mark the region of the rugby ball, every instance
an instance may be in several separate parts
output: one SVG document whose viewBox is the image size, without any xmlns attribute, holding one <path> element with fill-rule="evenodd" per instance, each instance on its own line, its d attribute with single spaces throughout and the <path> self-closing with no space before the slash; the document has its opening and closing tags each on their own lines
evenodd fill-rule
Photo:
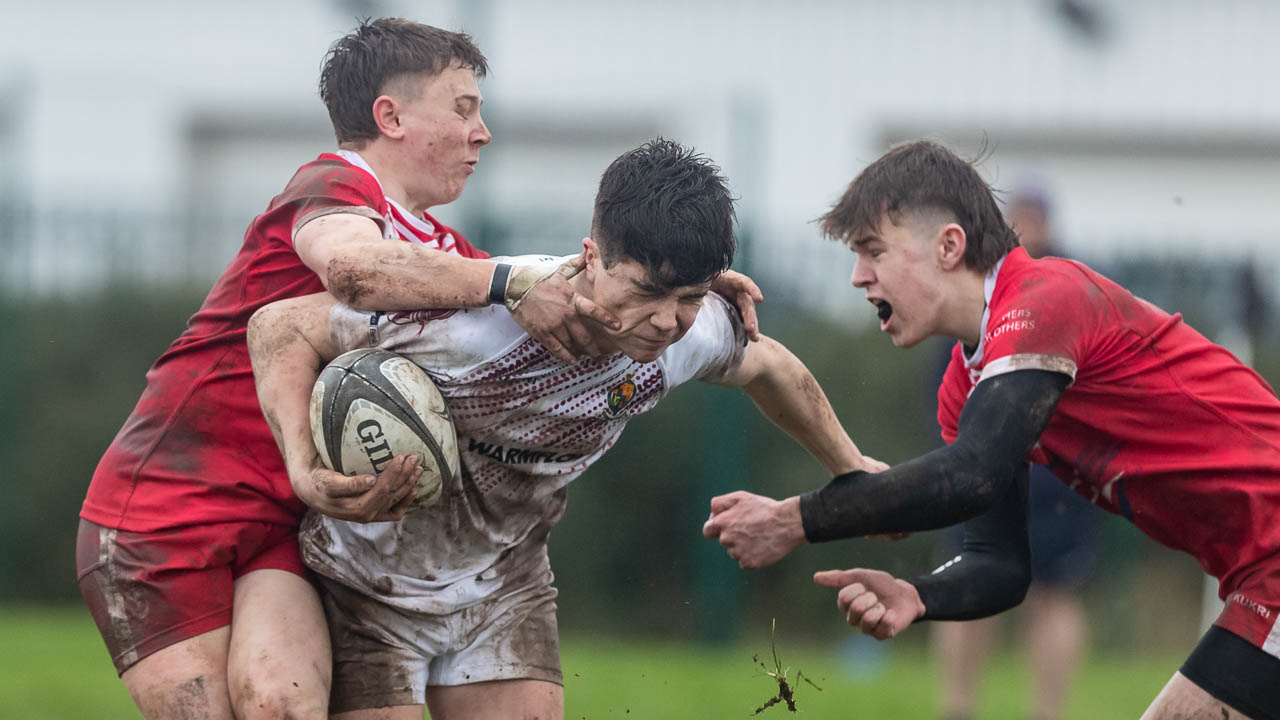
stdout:
<svg viewBox="0 0 1280 720">
<path fill-rule="evenodd" d="M 459 456 L 455 430 L 444 399 L 432 380 L 421 368 L 402 356 L 386 350 L 365 348 L 344 353 L 333 360 L 322 370 L 313 388 L 310 400 L 310 419 L 313 438 L 323 463 L 330 469 L 348 476 L 379 473 L 397 455 L 417 453 L 423 468 L 412 507 L 419 508 L 434 504 L 439 498 L 444 481 L 453 477 L 459 466 Z"/>
</svg>

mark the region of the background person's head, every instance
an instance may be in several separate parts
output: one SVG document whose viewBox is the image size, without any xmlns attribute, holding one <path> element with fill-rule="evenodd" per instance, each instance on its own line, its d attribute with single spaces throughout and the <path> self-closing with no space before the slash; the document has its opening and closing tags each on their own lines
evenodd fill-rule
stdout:
<svg viewBox="0 0 1280 720">
<path fill-rule="evenodd" d="M 896 147 L 861 171 L 834 207 L 820 219 L 822 234 L 848 244 L 859 255 L 852 280 L 877 307 L 882 329 L 900 346 L 909 347 L 930 335 L 943 334 L 967 338 L 967 302 L 975 285 L 1005 254 L 1018 245 L 1017 237 L 1005 221 L 990 188 L 971 164 L 936 142 L 918 141 Z"/>
<path fill-rule="evenodd" d="M 319 94 L 327 107 L 339 147 L 361 151 L 377 170 L 387 192 L 418 210 L 454 201 L 461 192 L 478 159 L 479 149 L 492 138 L 480 115 L 481 99 L 476 79 L 487 74 L 487 60 L 469 36 L 397 18 L 383 18 L 366 21 L 331 46 L 321 72 Z"/>
<path fill-rule="evenodd" d="M 623 325 L 619 331 L 603 330 L 607 341 L 636 360 L 651 361 L 688 330 L 712 281 L 729 267 L 735 253 L 734 202 L 717 165 L 672 141 L 659 138 L 621 155 L 604 171 L 597 194 L 590 237 L 584 241 L 589 261 L 584 276 L 587 295 L 617 316 Z"/>
<path fill-rule="evenodd" d="M 1017 180 L 1009 197 L 1006 209 L 1006 217 L 1019 239 L 1021 244 L 1032 258 L 1038 258 L 1055 253 L 1056 249 L 1053 241 L 1050 222 L 1052 205 L 1046 181 L 1040 176 L 1025 170 Z"/>
</svg>

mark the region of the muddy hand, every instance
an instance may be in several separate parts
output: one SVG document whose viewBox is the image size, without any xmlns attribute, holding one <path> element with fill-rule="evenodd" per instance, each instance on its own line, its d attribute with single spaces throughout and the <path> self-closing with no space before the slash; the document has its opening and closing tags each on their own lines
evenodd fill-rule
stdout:
<svg viewBox="0 0 1280 720">
<path fill-rule="evenodd" d="M 404 515 L 416 494 L 417 480 L 424 470 L 415 454 L 394 457 L 379 475 L 344 476 L 321 466 L 313 468 L 309 476 L 309 492 L 299 492 L 300 499 L 318 511 L 335 518 L 364 523 L 400 520 Z"/>
<path fill-rule="evenodd" d="M 518 324 L 536 340 L 548 348 L 557 359 L 571 365 L 583 356 L 598 358 L 603 354 L 585 323 L 594 322 L 615 329 L 620 325 L 613 316 L 590 300 L 575 292 L 570 280 L 585 268 L 585 253 L 558 265 L 547 263 L 536 265 L 514 267 L 507 286 L 505 303 Z"/>
</svg>

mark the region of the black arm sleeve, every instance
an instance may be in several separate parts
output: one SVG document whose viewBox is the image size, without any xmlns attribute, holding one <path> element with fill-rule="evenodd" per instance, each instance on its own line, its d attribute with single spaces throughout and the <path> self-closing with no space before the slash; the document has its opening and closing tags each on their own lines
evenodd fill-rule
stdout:
<svg viewBox="0 0 1280 720">
<path fill-rule="evenodd" d="M 908 580 L 917 590 L 926 610 L 921 619 L 938 620 L 967 620 L 989 616 L 1020 604 L 1031 581 L 1029 542 L 1027 532 L 1027 467 L 1025 463 L 1018 469 L 1013 483 L 988 512 L 964 523 L 963 551 L 930 574 Z"/>
<path fill-rule="evenodd" d="M 948 446 L 879 473 L 855 472 L 838 476 L 825 487 L 800 496 L 800 507 L 804 532 L 811 543 L 878 533 L 909 532 L 939 528 L 965 521 L 989 511 L 1010 492 L 1019 469 L 1025 467 L 1027 455 L 1047 425 L 1070 378 L 1064 374 L 1040 370 L 1016 370 L 980 382 L 966 402 L 959 421 L 957 441 Z"/>
</svg>

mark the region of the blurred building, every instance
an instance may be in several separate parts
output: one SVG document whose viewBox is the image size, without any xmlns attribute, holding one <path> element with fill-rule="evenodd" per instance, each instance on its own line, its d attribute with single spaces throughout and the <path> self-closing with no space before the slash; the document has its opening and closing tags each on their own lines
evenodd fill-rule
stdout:
<svg viewBox="0 0 1280 720">
<path fill-rule="evenodd" d="M 814 223 L 857 171 L 895 141 L 934 136 L 971 155 L 988 152 L 982 169 L 996 186 L 1011 183 L 1017 168 L 1032 163 L 1054 180 L 1060 233 L 1083 258 L 1108 260 L 1151 255 L 1207 261 L 1257 259 L 1272 280 L 1280 234 L 1280 94 L 1269 90 L 1280 68 L 1280 48 L 1271 35 L 1280 24 L 1280 4 L 1264 0 L 1228 0 L 1212 3 L 1121 0 L 813 0 L 451 1 L 306 0 L 193 2 L 54 0 L 0 0 L 7 38 L 0 48 L 0 285 L 20 294 L 59 294 L 100 286 L 112 277 L 145 282 L 213 278 L 234 252 L 245 226 L 299 165 L 332 146 L 327 117 L 314 88 L 326 47 L 364 15 L 397 15 L 472 32 L 491 61 L 484 110 L 495 136 L 461 201 L 437 214 L 488 248 L 571 252 L 588 227 L 594 186 L 606 163 L 621 151 L 659 133 L 693 145 L 722 165 L 741 199 L 745 268 L 759 276 L 771 298 L 847 316 L 861 296 L 844 288 L 854 259 L 843 247 L 818 239 Z"/>
</svg>

